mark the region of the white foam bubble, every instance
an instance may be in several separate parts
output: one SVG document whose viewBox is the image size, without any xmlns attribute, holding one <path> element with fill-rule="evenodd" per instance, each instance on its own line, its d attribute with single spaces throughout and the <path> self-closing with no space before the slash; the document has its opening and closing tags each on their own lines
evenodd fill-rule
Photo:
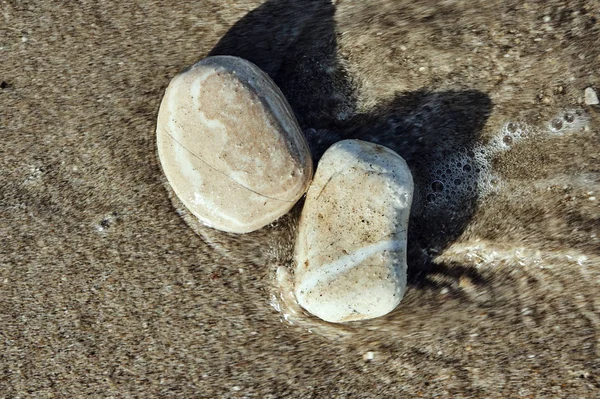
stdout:
<svg viewBox="0 0 600 399">
<path fill-rule="evenodd" d="M 503 185 L 501 178 L 493 172 L 492 165 L 493 158 L 501 153 L 509 151 L 524 140 L 575 133 L 589 128 L 590 117 L 583 109 L 569 108 L 561 111 L 553 118 L 539 128 L 518 120 L 512 120 L 506 121 L 494 136 L 487 143 L 479 143 L 470 148 L 461 148 L 446 158 L 434 162 L 429 171 L 424 190 L 424 203 L 426 208 L 449 209 L 458 209 L 501 189 Z"/>
<path fill-rule="evenodd" d="M 425 189 L 425 206 L 430 208 L 451 209 L 459 210 L 469 204 L 498 190 L 503 186 L 500 178 L 492 172 L 492 159 L 499 153 L 508 151 L 521 141 L 539 134 L 537 130 L 524 122 L 516 121 L 507 121 L 496 134 L 486 144 L 477 144 L 471 148 L 463 147 L 444 159 L 434 162 L 430 171 Z"/>
<path fill-rule="evenodd" d="M 588 114 L 584 110 L 576 108 L 566 109 L 560 112 L 546 124 L 547 131 L 552 135 L 561 135 L 579 132 L 583 130 L 588 126 L 590 119 Z"/>
<path fill-rule="evenodd" d="M 425 190 L 426 207 L 441 208 L 447 209 L 452 208 L 458 209 L 464 207 L 465 203 L 471 202 L 491 189 L 489 185 L 481 186 L 482 181 L 487 182 L 491 163 L 490 153 L 484 147 L 478 146 L 474 148 L 462 148 L 444 159 L 433 163 Z"/>
<path fill-rule="evenodd" d="M 481 151 L 485 153 L 488 158 L 502 152 L 508 151 L 518 144 L 520 142 L 524 140 L 538 135 L 540 131 L 532 126 L 520 121 L 507 121 L 502 127 L 497 134 L 493 136 L 489 142 L 481 147 Z"/>
</svg>

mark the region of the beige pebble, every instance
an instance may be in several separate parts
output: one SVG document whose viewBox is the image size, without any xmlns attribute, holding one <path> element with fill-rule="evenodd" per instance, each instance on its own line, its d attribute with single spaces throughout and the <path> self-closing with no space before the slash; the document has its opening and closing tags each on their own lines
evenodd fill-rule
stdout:
<svg viewBox="0 0 600 399">
<path fill-rule="evenodd" d="M 587 87 L 584 91 L 584 100 L 586 105 L 596 105 L 600 104 L 596 91 L 591 87 Z"/>
<path fill-rule="evenodd" d="M 295 250 L 295 295 L 300 305 L 309 312 L 329 322 L 343 322 L 374 318 L 387 314 L 395 308 L 403 297 L 406 287 L 406 245 L 408 221 L 413 194 L 413 179 L 406 162 L 397 154 L 386 147 L 357 140 L 345 140 L 335 144 L 327 150 L 319 162 L 313 182 L 308 191 L 300 222 Z"/>
<path fill-rule="evenodd" d="M 228 56 L 217 56 L 204 59 L 173 78 L 166 91 L 159 110 L 157 128 L 157 147 L 162 168 L 173 190 L 186 207 L 205 225 L 227 232 L 244 233 L 256 230 L 272 222 L 287 212 L 307 190 L 313 171 L 310 151 L 291 108 L 281 92 L 271 79 L 255 65 L 240 58 Z"/>
</svg>

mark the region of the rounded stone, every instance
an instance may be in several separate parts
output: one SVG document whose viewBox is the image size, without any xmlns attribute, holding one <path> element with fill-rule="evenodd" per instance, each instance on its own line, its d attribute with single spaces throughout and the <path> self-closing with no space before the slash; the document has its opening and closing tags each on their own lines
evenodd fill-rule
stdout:
<svg viewBox="0 0 600 399">
<path fill-rule="evenodd" d="M 584 91 L 584 100 L 586 105 L 596 105 L 600 104 L 600 100 L 598 98 L 596 91 L 591 87 L 587 87 Z"/>
<path fill-rule="evenodd" d="M 228 56 L 216 56 L 204 59 L 173 78 L 165 92 L 158 115 L 157 130 L 158 153 L 163 170 L 174 192 L 191 213 L 207 226 L 232 233 L 247 233 L 263 227 L 288 212 L 306 191 L 312 176 L 313 168 L 310 150 L 287 101 L 273 81 L 255 65 L 240 58 Z"/>
<path fill-rule="evenodd" d="M 328 149 L 320 160 L 314 179 L 309 189 L 301 216 L 295 250 L 295 294 L 299 304 L 309 312 L 329 322 L 344 322 L 374 318 L 387 314 L 399 304 L 405 292 L 407 275 L 406 252 L 407 227 L 413 194 L 413 179 L 407 164 L 398 154 L 383 146 L 357 140 L 343 140 Z"/>
</svg>

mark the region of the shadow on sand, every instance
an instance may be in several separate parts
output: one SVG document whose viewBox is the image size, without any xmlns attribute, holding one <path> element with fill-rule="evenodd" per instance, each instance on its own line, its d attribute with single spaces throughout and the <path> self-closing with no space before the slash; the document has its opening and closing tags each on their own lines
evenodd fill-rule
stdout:
<svg viewBox="0 0 600 399">
<path fill-rule="evenodd" d="M 473 271 L 456 265 L 436 264 L 432 259 L 460 236 L 475 212 L 478 199 L 476 195 L 441 208 L 428 203 L 425 194 L 431 182 L 432 168 L 460 150 L 467 151 L 473 148 L 492 108 L 488 95 L 474 90 L 437 92 L 425 90 L 400 94 L 366 113 L 357 113 L 357 86 L 346 72 L 337 52 L 336 32 L 334 19 L 335 9 L 330 0 L 270 0 L 248 14 L 235 24 L 208 55 L 232 55 L 244 58 L 254 63 L 270 75 L 287 98 L 310 144 L 316 161 L 333 142 L 349 138 L 360 139 L 381 144 L 394 150 L 407 161 L 415 179 L 415 194 L 411 216 L 408 239 L 409 284 L 418 287 L 436 285 L 429 275 L 440 274 L 455 278 L 467 273 L 475 284 L 484 282 Z"/>
</svg>

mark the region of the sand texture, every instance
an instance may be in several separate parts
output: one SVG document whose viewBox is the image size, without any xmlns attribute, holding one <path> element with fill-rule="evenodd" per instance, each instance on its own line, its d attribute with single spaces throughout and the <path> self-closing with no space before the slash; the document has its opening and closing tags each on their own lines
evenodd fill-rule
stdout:
<svg viewBox="0 0 600 399">
<path fill-rule="evenodd" d="M 600 396 L 600 116 L 597 106 L 584 105 L 584 89 L 591 86 L 600 93 L 600 4 L 597 0 L 501 1 L 351 1 L 298 0 L 173 2 L 169 1 L 52 1 L 1 0 L 0 5 L 0 398 L 592 398 Z M 333 141 L 352 138 L 379 143 L 396 151 L 407 161 L 415 180 L 415 196 L 408 234 L 408 290 L 399 308 L 381 319 L 332 326 L 301 312 L 290 298 L 293 248 L 301 203 L 276 223 L 242 237 L 212 230 L 196 223 L 168 190 L 156 153 L 156 118 L 162 96 L 173 75 L 206 56 L 218 54 L 245 57 L 269 74 L 285 94 L 317 158 Z M 462 169 L 470 161 L 468 175 L 456 170 L 459 157 Z"/>
</svg>

